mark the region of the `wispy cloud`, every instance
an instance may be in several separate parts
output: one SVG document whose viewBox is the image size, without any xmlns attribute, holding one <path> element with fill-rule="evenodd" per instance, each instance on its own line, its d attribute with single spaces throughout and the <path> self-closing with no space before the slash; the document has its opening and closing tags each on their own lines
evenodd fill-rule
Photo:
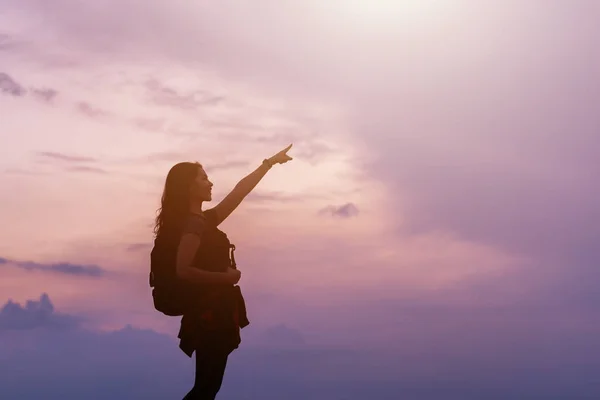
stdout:
<svg viewBox="0 0 600 400">
<path fill-rule="evenodd" d="M 204 165 L 205 171 L 210 172 L 220 170 L 225 170 L 241 168 L 246 168 L 250 166 L 250 161 L 239 161 L 233 161 L 217 163 L 213 163 Z"/>
<path fill-rule="evenodd" d="M 13 49 L 18 46 L 18 42 L 15 41 L 11 35 L 3 33 L 0 33 L 0 51 L 7 51 Z"/>
<path fill-rule="evenodd" d="M 326 158 L 335 151 L 333 147 L 327 144 L 318 142 L 316 139 L 311 141 L 303 141 L 300 145 L 295 147 L 294 150 L 295 157 L 314 163 Z"/>
<path fill-rule="evenodd" d="M 101 168 L 97 167 L 78 165 L 80 166 L 70 166 L 65 168 L 66 171 L 80 173 L 84 173 L 103 174 L 108 174 L 109 172 L 108 170 Z"/>
<path fill-rule="evenodd" d="M 193 89 L 186 93 L 182 93 L 162 83 L 156 79 L 153 79 L 146 82 L 146 87 L 149 93 L 148 95 L 150 99 L 154 104 L 162 106 L 172 107 L 185 110 L 192 110 L 202 106 L 209 106 L 216 105 L 224 101 L 224 97 L 210 94 L 204 91 Z"/>
<path fill-rule="evenodd" d="M 5 94 L 10 95 L 17 97 L 23 96 L 27 94 L 27 90 L 20 84 L 10 76 L 4 72 L 0 72 L 0 92 Z"/>
<path fill-rule="evenodd" d="M 153 245 L 153 243 L 148 242 L 150 243 L 136 243 L 130 244 L 126 246 L 126 250 L 129 252 L 133 252 L 144 251 L 152 249 Z"/>
<path fill-rule="evenodd" d="M 88 117 L 93 118 L 99 118 L 108 116 L 110 114 L 109 112 L 94 106 L 93 106 L 87 102 L 83 101 L 78 101 L 75 105 L 76 110 L 82 114 Z"/>
<path fill-rule="evenodd" d="M 300 194 L 292 194 L 275 191 L 254 191 L 248 195 L 246 200 L 250 202 L 271 202 L 290 203 L 306 201 L 308 199 L 322 199 L 323 197 L 317 194 L 310 194 L 306 193 Z"/>
<path fill-rule="evenodd" d="M 96 158 L 85 156 L 72 155 L 63 153 L 47 151 L 43 151 L 36 154 L 42 158 L 63 162 L 72 163 L 93 163 L 98 161 Z"/>
<path fill-rule="evenodd" d="M 66 262 L 54 263 L 47 263 L 47 264 L 28 261 L 11 260 L 4 258 L 0 258 L 0 265 L 11 266 L 27 271 L 38 271 L 50 273 L 96 278 L 102 278 L 108 275 L 107 271 L 101 267 L 96 265 L 86 265 L 74 264 Z"/>
<path fill-rule="evenodd" d="M 58 95 L 58 91 L 51 88 L 34 88 L 26 89 L 25 86 L 18 82 L 7 73 L 0 72 L 0 92 L 9 95 L 17 97 L 22 97 L 29 94 L 45 102 L 52 102 Z"/>
<path fill-rule="evenodd" d="M 326 215 L 334 216 L 335 217 L 348 218 L 356 216 L 359 214 L 359 210 L 357 206 L 353 203 L 347 203 L 340 206 L 331 205 L 319 210 L 319 214 Z"/>
<path fill-rule="evenodd" d="M 31 90 L 31 94 L 40 99 L 47 102 L 52 102 L 58 95 L 58 91 L 54 89 L 50 88 L 37 88 Z"/>
<path fill-rule="evenodd" d="M 228 170 L 242 168 L 249 168 L 251 163 L 249 161 L 235 160 L 222 162 L 206 163 L 201 160 L 197 160 L 190 157 L 190 151 L 173 151 L 157 152 L 123 161 L 128 164 L 131 163 L 135 164 L 139 163 L 144 164 L 156 162 L 163 162 L 176 163 L 185 161 L 200 162 L 208 173 L 223 170 Z"/>
<path fill-rule="evenodd" d="M 108 174 L 107 170 L 96 165 L 100 161 L 96 158 L 87 156 L 83 156 L 52 151 L 43 151 L 35 153 L 39 163 L 46 164 L 51 164 L 58 167 L 67 172 L 103 174 Z"/>
<path fill-rule="evenodd" d="M 8 168 L 4 170 L 4 173 L 12 175 L 34 176 L 39 176 L 48 175 L 51 173 L 38 170 L 34 169 L 14 168 Z"/>
</svg>

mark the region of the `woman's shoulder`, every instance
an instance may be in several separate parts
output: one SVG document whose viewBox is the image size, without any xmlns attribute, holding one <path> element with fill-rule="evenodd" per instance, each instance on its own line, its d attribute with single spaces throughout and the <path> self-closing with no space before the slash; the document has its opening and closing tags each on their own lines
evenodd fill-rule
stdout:
<svg viewBox="0 0 600 400">
<path fill-rule="evenodd" d="M 183 233 L 193 233 L 200 234 L 207 230 L 216 228 L 217 215 L 215 209 L 210 209 L 205 211 L 201 214 L 195 213 L 189 213 L 186 218 L 183 225 Z"/>
<path fill-rule="evenodd" d="M 200 235 L 205 231 L 207 223 L 206 217 L 202 215 L 194 213 L 188 213 L 184 222 L 183 227 L 183 233 L 192 233 Z"/>
<path fill-rule="evenodd" d="M 213 208 L 203 211 L 205 222 L 208 224 L 212 226 L 216 226 L 217 216 L 216 210 Z"/>
</svg>

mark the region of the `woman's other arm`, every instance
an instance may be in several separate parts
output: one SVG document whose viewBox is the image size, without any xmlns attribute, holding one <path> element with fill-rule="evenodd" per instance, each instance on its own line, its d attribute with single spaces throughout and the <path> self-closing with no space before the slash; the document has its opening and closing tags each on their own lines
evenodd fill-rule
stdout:
<svg viewBox="0 0 600 400">
<path fill-rule="evenodd" d="M 226 273 L 205 271 L 198 268 L 194 268 L 192 265 L 196 252 L 202 239 L 196 234 L 192 233 L 187 233 L 182 236 L 179 244 L 177 253 L 176 270 L 177 276 L 182 279 L 195 283 L 202 284 L 236 284 L 239 280 L 241 276 L 241 272 L 230 268 Z"/>
</svg>

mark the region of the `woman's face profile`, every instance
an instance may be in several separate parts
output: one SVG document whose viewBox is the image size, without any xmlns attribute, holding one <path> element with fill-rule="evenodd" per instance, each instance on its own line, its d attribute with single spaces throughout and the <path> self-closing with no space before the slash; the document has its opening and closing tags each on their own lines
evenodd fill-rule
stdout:
<svg viewBox="0 0 600 400">
<path fill-rule="evenodd" d="M 212 188 L 213 184 L 208 178 L 206 173 L 202 167 L 198 167 L 198 172 L 195 179 L 192 183 L 191 190 L 191 199 L 194 201 L 208 201 L 212 200 Z"/>
</svg>

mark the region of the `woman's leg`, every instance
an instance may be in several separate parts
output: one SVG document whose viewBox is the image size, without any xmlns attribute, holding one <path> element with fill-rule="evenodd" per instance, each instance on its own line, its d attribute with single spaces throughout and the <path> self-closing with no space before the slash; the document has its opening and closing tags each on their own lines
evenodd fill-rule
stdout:
<svg viewBox="0 0 600 400">
<path fill-rule="evenodd" d="M 225 371 L 229 353 L 212 349 L 206 349 L 208 350 L 196 351 L 196 364 L 195 383 L 193 388 L 186 396 L 184 400 L 190 399 L 203 400 L 214 400 L 221 387 Z"/>
</svg>

